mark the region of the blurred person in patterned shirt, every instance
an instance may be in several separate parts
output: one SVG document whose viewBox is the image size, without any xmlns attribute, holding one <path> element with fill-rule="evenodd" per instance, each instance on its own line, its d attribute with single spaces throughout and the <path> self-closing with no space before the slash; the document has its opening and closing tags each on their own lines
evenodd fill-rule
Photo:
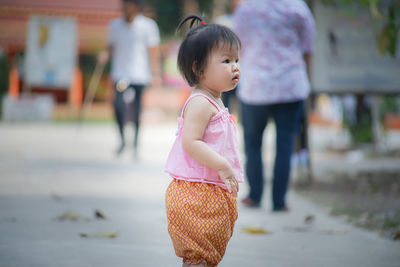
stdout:
<svg viewBox="0 0 400 267">
<path fill-rule="evenodd" d="M 300 129 L 304 103 L 310 92 L 309 69 L 315 31 L 314 21 L 310 10 L 305 2 L 301 0 L 247 0 L 238 6 L 233 16 L 233 28 L 239 36 L 242 42 L 241 60 L 242 78 L 237 94 L 242 106 L 242 119 L 246 159 L 246 173 L 250 190 L 248 196 L 241 201 L 247 206 L 256 207 L 260 206 L 263 193 L 264 183 L 262 153 L 262 144 L 263 134 L 270 117 L 274 119 L 276 127 L 276 155 L 273 173 L 272 198 L 272 211 L 287 211 L 286 194 L 290 179 L 290 163 L 296 137 Z"/>
</svg>

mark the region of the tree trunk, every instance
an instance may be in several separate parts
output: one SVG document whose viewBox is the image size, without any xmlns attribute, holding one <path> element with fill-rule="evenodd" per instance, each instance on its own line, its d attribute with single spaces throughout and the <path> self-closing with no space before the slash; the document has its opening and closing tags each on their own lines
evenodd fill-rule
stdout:
<svg viewBox="0 0 400 267">
<path fill-rule="evenodd" d="M 212 16 L 212 20 L 214 20 L 218 17 L 226 13 L 227 12 L 227 8 L 229 7 L 231 0 L 214 0 L 213 3 Z"/>
<path fill-rule="evenodd" d="M 198 0 L 183 0 L 183 16 L 186 16 L 192 14 L 198 14 L 199 10 Z"/>
</svg>

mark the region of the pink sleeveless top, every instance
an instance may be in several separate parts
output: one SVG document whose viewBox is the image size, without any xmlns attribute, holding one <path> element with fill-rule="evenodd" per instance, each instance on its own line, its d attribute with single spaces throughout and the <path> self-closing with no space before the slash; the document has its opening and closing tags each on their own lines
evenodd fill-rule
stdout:
<svg viewBox="0 0 400 267">
<path fill-rule="evenodd" d="M 243 182 L 243 170 L 240 159 L 237 137 L 237 130 L 235 124 L 231 118 L 227 108 L 223 109 L 213 100 L 209 97 L 201 93 L 197 93 L 190 96 L 186 102 L 179 117 L 178 128 L 176 135 L 176 139 L 169 154 L 165 168 L 165 171 L 170 174 L 173 178 L 195 182 L 202 182 L 216 184 L 226 189 L 225 183 L 220 178 L 217 171 L 199 163 L 184 151 L 182 147 L 182 130 L 184 122 L 183 115 L 188 103 L 193 97 L 200 96 L 204 97 L 218 109 L 218 113 L 211 118 L 205 130 L 202 140 L 219 154 L 228 160 L 232 167 L 236 178 L 238 182 Z"/>
</svg>

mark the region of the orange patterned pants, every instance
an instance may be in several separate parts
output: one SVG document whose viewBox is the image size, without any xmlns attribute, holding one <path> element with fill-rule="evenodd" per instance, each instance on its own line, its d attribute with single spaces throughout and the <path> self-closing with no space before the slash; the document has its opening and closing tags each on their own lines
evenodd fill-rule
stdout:
<svg viewBox="0 0 400 267">
<path fill-rule="evenodd" d="M 237 200 L 231 193 L 216 185 L 207 183 L 191 182 L 181 180 L 173 179 L 168 188 L 166 194 L 166 206 L 168 222 L 168 230 L 177 256 L 182 257 L 184 262 L 190 265 L 205 263 L 209 266 L 217 266 L 224 254 L 227 244 L 233 233 L 234 224 L 238 216 L 237 209 Z"/>
</svg>

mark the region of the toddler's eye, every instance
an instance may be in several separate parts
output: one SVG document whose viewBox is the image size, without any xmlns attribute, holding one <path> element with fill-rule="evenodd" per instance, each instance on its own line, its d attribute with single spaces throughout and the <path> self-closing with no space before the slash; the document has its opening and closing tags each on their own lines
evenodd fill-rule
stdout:
<svg viewBox="0 0 400 267">
<path fill-rule="evenodd" d="M 227 59 L 222 62 L 224 63 L 230 63 L 230 61 L 231 60 Z"/>
<path fill-rule="evenodd" d="M 236 59 L 235 62 L 238 63 L 239 61 L 239 59 Z"/>
</svg>

